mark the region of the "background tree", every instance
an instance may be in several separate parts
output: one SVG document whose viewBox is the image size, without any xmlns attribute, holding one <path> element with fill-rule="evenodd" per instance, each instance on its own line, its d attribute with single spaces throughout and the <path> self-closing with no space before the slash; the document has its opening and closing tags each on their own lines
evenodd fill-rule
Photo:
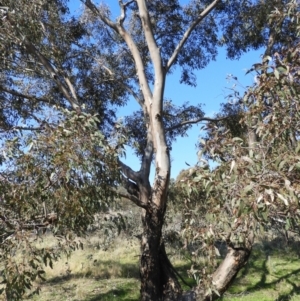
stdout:
<svg viewBox="0 0 300 301">
<path fill-rule="evenodd" d="M 282 47 L 280 52 L 274 52 L 273 57 L 265 56 L 262 63 L 254 65 L 252 69 L 257 74 L 258 82 L 247 90 L 244 96 L 239 96 L 239 103 L 225 105 L 218 117 L 229 116 L 229 119 L 222 120 L 207 126 L 208 136 L 202 140 L 202 151 L 208 158 L 216 161 L 219 165 L 213 170 L 201 167 L 191 169 L 181 182 L 184 188 L 188 187 L 185 197 L 192 206 L 186 209 L 190 218 L 185 230 L 193 242 L 200 242 L 198 250 L 193 250 L 195 255 L 204 254 L 211 256 L 210 262 L 214 264 L 219 252 L 215 249 L 216 243 L 221 240 L 227 244 L 228 254 L 242 248 L 250 255 L 254 235 L 267 229 L 274 228 L 291 231 L 299 235 L 299 208 L 298 204 L 299 194 L 298 153 L 299 149 L 298 132 L 298 122 L 299 82 L 297 78 L 299 47 L 298 39 Z M 283 12 L 275 11 L 270 16 L 271 21 L 282 20 L 284 15 L 294 21 L 299 12 L 299 8 L 297 2 L 290 2 Z M 199 191 L 205 187 L 206 201 L 197 203 L 199 209 L 195 209 L 193 201 L 195 200 L 194 191 Z M 199 282 L 210 281 L 202 269 L 194 267 L 194 272 Z M 199 213 L 205 211 L 206 227 L 200 224 L 204 218 L 198 219 Z M 282 22 L 278 22 L 279 28 Z M 219 268 L 225 263 L 226 259 Z"/>
<path fill-rule="evenodd" d="M 84 11 L 79 18 L 69 16 L 66 2 L 61 0 L 50 2 L 41 0 L 27 1 L 2 0 L 0 28 L 1 48 L 1 76 L 0 80 L 1 124 L 5 145 L 2 187 L 4 192 L 1 198 L 3 211 L 2 228 L 5 245 L 3 274 L 6 282 L 5 290 L 9 300 L 18 299 L 35 275 L 27 272 L 26 267 L 41 271 L 34 258 L 26 264 L 15 262 L 9 241 L 21 240 L 27 246 L 30 254 L 42 257 L 47 264 L 48 255 L 40 254 L 32 248 L 31 239 L 25 239 L 26 223 L 37 227 L 36 218 L 42 213 L 48 218 L 46 207 L 54 211 L 56 224 L 64 235 L 69 229 L 78 232 L 85 229 L 93 213 L 101 208 L 99 202 L 114 196 L 114 185 L 124 185 L 125 192 L 118 191 L 119 196 L 127 198 L 143 210 L 140 267 L 142 300 L 206 300 L 217 297 L 224 292 L 250 254 L 252 243 L 251 237 L 237 248 L 232 245 L 224 262 L 212 276 L 208 288 L 200 281 L 197 289 L 183 294 L 173 268 L 167 257 L 162 237 L 162 228 L 167 205 L 171 163 L 169 150 L 172 142 L 179 135 L 183 135 L 192 124 L 205 120 L 201 107 L 184 104 L 177 107 L 164 97 L 165 78 L 178 66 L 181 71 L 181 83 L 195 85 L 195 76 L 192 71 L 205 67 L 211 59 L 215 59 L 218 45 L 226 45 L 230 59 L 251 48 L 267 47 L 268 51 L 279 48 L 282 44 L 295 40 L 293 20 L 287 11 L 287 1 L 192 1 L 184 7 L 178 0 L 152 1 L 138 0 L 125 2 L 119 1 L 120 15 L 115 21 L 111 20 L 109 7 L 103 4 L 97 6 L 89 0 L 83 1 Z M 140 111 L 125 120 L 124 124 L 117 122 L 113 109 L 126 103 L 129 97 L 133 97 L 140 106 Z M 122 162 L 122 146 L 127 140 L 136 150 L 141 159 L 140 169 L 136 171 Z M 155 178 L 151 186 L 149 178 L 152 161 L 155 166 Z M 280 19 L 267 18 L 274 9 L 276 3 L 275 16 L 281 15 Z M 279 31 L 290 32 L 283 41 Z M 17 205 L 13 207 L 6 206 L 7 202 Z"/>
</svg>

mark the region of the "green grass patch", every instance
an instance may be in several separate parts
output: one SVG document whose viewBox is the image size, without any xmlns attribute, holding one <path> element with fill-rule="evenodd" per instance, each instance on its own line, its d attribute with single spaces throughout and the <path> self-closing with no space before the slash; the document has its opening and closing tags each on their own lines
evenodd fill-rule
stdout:
<svg viewBox="0 0 300 301">
<path fill-rule="evenodd" d="M 114 300 L 123 301 L 132 301 L 139 300 L 139 292 L 140 288 L 138 264 L 139 258 L 139 249 L 138 240 L 132 241 L 125 239 L 117 239 L 113 245 L 105 251 L 97 249 L 97 239 L 89 239 L 84 250 L 76 250 L 70 258 L 63 258 L 54 264 L 54 269 L 46 268 L 46 281 L 34 284 L 41 288 L 40 295 L 25 299 L 29 301 L 110 301 Z M 270 245 L 262 243 L 256 245 L 248 263 L 240 272 L 232 285 L 221 300 L 226 301 L 293 301 L 300 300 L 300 281 L 299 246 L 286 247 Z M 179 273 L 188 284 L 195 285 L 195 281 L 188 277 L 187 271 L 191 265 L 181 251 L 169 249 L 168 253 L 171 260 Z M 189 289 L 182 282 L 184 289 Z"/>
<path fill-rule="evenodd" d="M 248 263 L 240 272 L 232 285 L 221 300 L 226 301 L 235 301 L 239 300 L 248 301 L 276 301 L 300 300 L 300 262 L 298 252 L 298 250 L 292 247 L 289 247 L 277 249 L 266 249 L 261 245 L 256 245 Z"/>
</svg>

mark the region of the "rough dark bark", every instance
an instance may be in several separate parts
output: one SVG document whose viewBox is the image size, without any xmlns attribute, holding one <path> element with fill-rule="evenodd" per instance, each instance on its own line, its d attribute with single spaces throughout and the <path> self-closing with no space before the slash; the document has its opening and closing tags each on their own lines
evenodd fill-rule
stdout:
<svg viewBox="0 0 300 301">
<path fill-rule="evenodd" d="M 150 209 L 146 210 L 143 220 L 143 224 L 144 230 L 141 241 L 141 254 L 140 265 L 141 287 L 141 300 L 145 301 L 156 300 L 162 300 L 166 301 L 177 300 L 182 292 L 180 285 L 177 279 L 175 271 L 167 256 L 162 238 L 162 229 L 165 210 L 158 209 L 155 205 L 151 205 Z"/>
<path fill-rule="evenodd" d="M 141 278 L 141 301 L 148 301 L 154 300 L 163 301 L 203 301 L 216 300 L 225 292 L 235 279 L 238 273 L 247 262 L 251 253 L 254 240 L 254 236 L 253 232 L 250 228 L 243 245 L 236 246 L 231 243 L 229 235 L 227 243 L 227 252 L 226 256 L 212 276 L 211 289 L 212 293 L 207 294 L 207 287 L 196 287 L 187 292 L 183 292 L 177 277 L 177 274 L 166 253 L 165 246 L 162 240 L 162 230 L 164 219 L 166 205 L 162 208 L 156 206 L 154 202 L 149 202 L 147 207 L 144 211 L 143 222 L 143 232 L 141 242 L 140 274 Z"/>
<path fill-rule="evenodd" d="M 151 205 L 151 208 L 145 211 L 143 222 L 144 231 L 142 236 L 141 245 L 141 258 L 140 263 L 141 285 L 141 301 L 148 301 L 152 300 L 165 301 L 206 301 L 218 299 L 228 288 L 234 280 L 241 269 L 247 262 L 251 253 L 253 242 L 253 238 L 250 234 L 244 247 L 236 247 L 229 244 L 227 248 L 227 255 L 212 276 L 212 286 L 218 293 L 207 294 L 207 289 L 202 287 L 196 287 L 186 292 L 182 292 L 176 273 L 166 253 L 164 244 L 162 241 L 162 229 L 164 217 L 164 210 L 158 209 L 155 205 Z"/>
<path fill-rule="evenodd" d="M 143 218 L 143 225 L 144 229 L 141 241 L 141 251 L 140 266 L 141 288 L 141 300 L 145 301 L 156 300 L 160 300 L 162 294 L 162 290 L 161 281 L 162 283 L 159 255 L 160 244 L 161 240 L 162 218 L 163 212 L 152 206 L 151 205 L 152 209 L 147 209 Z"/>
<path fill-rule="evenodd" d="M 163 290 L 163 300 L 165 301 L 169 301 L 178 300 L 179 298 L 182 294 L 182 290 L 176 274 L 176 272 L 167 255 L 165 250 L 165 246 L 163 242 L 160 247 L 160 265 L 162 270 L 162 274 L 163 280 L 162 278 Z"/>
</svg>

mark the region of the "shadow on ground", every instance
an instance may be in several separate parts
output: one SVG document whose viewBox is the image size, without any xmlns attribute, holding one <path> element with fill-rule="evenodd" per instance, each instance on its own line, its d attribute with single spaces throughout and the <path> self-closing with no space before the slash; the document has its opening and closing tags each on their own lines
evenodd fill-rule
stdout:
<svg viewBox="0 0 300 301">
<path fill-rule="evenodd" d="M 136 264 L 124 263 L 126 264 L 117 263 L 113 261 L 105 261 L 105 263 L 101 262 L 93 264 L 95 270 L 99 265 L 99 269 L 101 269 L 101 275 L 95 276 L 90 271 L 86 272 L 82 272 L 70 273 L 50 278 L 43 283 L 50 285 L 65 282 L 71 279 L 88 278 L 90 277 L 96 280 L 106 279 L 118 277 L 119 278 L 130 278 L 139 279 L 139 274 L 138 265 Z M 114 275 L 114 277 L 111 277 L 110 268 L 111 270 L 113 266 L 114 269 L 118 268 L 117 275 Z"/>
<path fill-rule="evenodd" d="M 125 289 L 115 288 L 117 289 L 113 289 L 105 293 L 101 293 L 87 299 L 85 300 L 88 301 L 109 301 L 114 300 L 131 301 L 135 301 L 139 299 L 134 299 L 126 297 L 126 296 L 130 295 L 131 290 L 126 288 Z"/>
<path fill-rule="evenodd" d="M 300 296 L 300 282 L 299 278 L 300 274 L 299 261 L 299 242 L 284 243 L 277 238 L 270 241 L 263 241 L 262 243 L 256 244 L 247 265 L 241 270 L 229 291 L 224 296 L 227 301 L 229 297 L 236 297 L 241 296 L 241 300 L 243 295 L 253 294 L 262 290 L 273 293 L 276 301 L 287 301 L 291 300 L 291 296 Z"/>
</svg>

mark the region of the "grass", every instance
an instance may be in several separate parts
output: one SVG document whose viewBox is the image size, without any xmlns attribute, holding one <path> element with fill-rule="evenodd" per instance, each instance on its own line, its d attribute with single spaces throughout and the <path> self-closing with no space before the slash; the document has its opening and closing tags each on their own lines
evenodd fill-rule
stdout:
<svg viewBox="0 0 300 301">
<path fill-rule="evenodd" d="M 137 242 L 118 239 L 106 251 L 100 250 L 97 246 L 97 238 L 93 237 L 84 243 L 86 247 L 82 250 L 76 250 L 70 258 L 62 258 L 54 264 L 53 269 L 46 267 L 46 281 L 35 284 L 41 287 L 40 295 L 34 296 L 25 300 L 36 301 L 91 301 L 102 300 L 100 301 L 121 300 L 126 301 L 139 299 L 139 283 L 138 260 L 139 248 Z"/>
<path fill-rule="evenodd" d="M 41 289 L 40 295 L 25 299 L 29 301 L 110 301 L 114 300 L 123 301 L 138 300 L 140 287 L 138 266 L 139 252 L 138 240 L 134 241 L 119 238 L 105 251 L 98 249 L 97 237 L 92 237 L 85 243 L 86 247 L 82 250 L 76 250 L 70 258 L 63 258 L 55 264 L 53 269 L 46 268 L 46 282 L 36 283 Z M 300 300 L 300 270 L 298 250 L 299 246 L 295 245 L 288 247 L 261 242 L 257 244 L 247 265 L 240 273 L 228 291 L 223 297 L 222 301 L 283 301 L 288 300 L 293 301 Z M 187 277 L 188 263 L 183 256 L 171 250 L 170 255 L 172 262 L 180 273 L 190 284 L 194 284 L 193 280 Z"/>
<path fill-rule="evenodd" d="M 256 245 L 247 265 L 242 269 L 232 285 L 221 300 L 226 301 L 236 301 L 240 300 L 247 301 L 293 301 L 300 300 L 300 282 L 299 247 L 298 243 L 284 248 L 281 246 L 264 245 L 263 243 Z"/>
</svg>

